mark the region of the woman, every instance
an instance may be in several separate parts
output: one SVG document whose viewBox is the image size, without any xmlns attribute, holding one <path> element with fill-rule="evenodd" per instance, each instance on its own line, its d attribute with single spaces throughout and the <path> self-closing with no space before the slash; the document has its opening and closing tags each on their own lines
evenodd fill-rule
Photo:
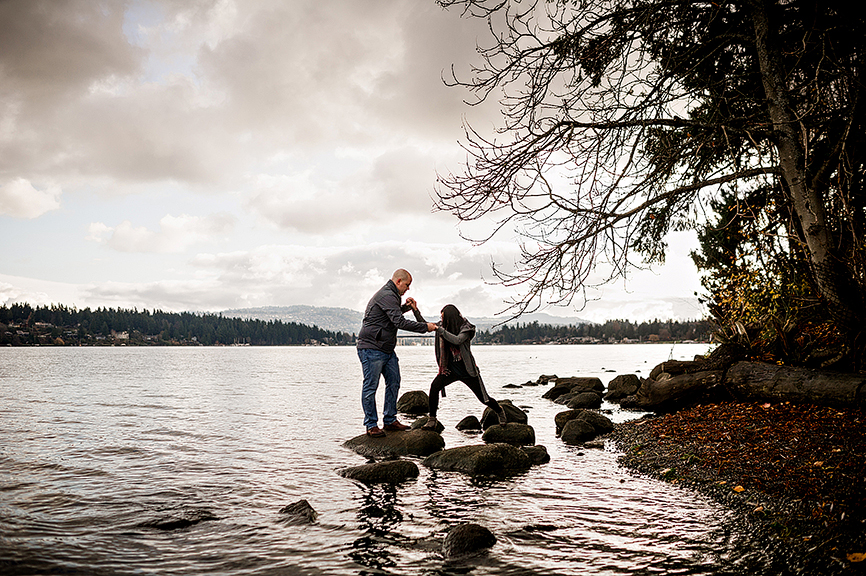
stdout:
<svg viewBox="0 0 866 576">
<path fill-rule="evenodd" d="M 500 424 L 505 424 L 507 420 L 504 409 L 492 398 L 488 395 L 481 379 L 480 373 L 470 349 L 470 342 L 475 334 L 475 327 L 463 317 L 455 306 L 448 304 L 441 310 L 441 322 L 437 325 L 435 341 L 435 351 L 439 372 L 432 382 L 429 395 L 429 418 L 423 428 L 435 430 L 438 423 L 436 418 L 440 396 L 445 397 L 445 386 L 458 380 L 465 383 L 480 401 L 496 413 Z"/>
</svg>

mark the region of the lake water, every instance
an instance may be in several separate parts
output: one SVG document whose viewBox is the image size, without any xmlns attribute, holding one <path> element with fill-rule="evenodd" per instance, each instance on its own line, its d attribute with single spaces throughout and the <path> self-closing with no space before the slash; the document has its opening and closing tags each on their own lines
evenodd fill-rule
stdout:
<svg viewBox="0 0 866 576">
<path fill-rule="evenodd" d="M 707 345 L 479 346 L 474 349 L 491 396 L 525 408 L 539 444 L 546 445 L 552 461 L 505 481 L 482 480 L 421 468 L 417 479 L 396 487 L 366 487 L 338 476 L 337 470 L 366 462 L 341 443 L 363 431 L 360 403 L 361 371 L 355 348 L 261 347 L 195 348 L 0 348 L 0 574 L 337 574 L 439 575 L 444 574 L 713 574 L 739 572 L 746 560 L 752 573 L 762 573 L 753 558 L 760 554 L 731 531 L 732 516 L 724 508 L 692 492 L 629 472 L 617 465 L 614 446 L 601 450 L 566 446 L 555 436 L 554 415 L 565 408 L 540 397 L 547 387 L 502 388 L 508 383 L 521 384 L 542 374 L 600 377 L 605 384 L 618 373 L 648 374 L 654 365 L 669 358 L 688 359 L 707 350 Z M 490 553 L 456 563 L 445 562 L 438 550 L 449 527 L 468 521 L 484 524 L 499 538 Z M 447 447 L 481 442 L 480 436 L 458 432 L 453 426 L 467 414 L 480 416 L 483 408 L 465 386 L 455 383 L 439 407 Z M 432 347 L 399 347 L 404 391 L 427 388 L 436 370 Z M 286 523 L 278 510 L 303 498 L 320 514 L 316 524 L 299 526 Z M 615 422 L 641 416 L 604 405 Z"/>
</svg>

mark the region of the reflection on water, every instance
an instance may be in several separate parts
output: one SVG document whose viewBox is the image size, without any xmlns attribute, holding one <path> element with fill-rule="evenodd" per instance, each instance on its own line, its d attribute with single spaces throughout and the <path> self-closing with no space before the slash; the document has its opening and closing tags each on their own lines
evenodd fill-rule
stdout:
<svg viewBox="0 0 866 576">
<path fill-rule="evenodd" d="M 731 569 L 769 575 L 780 565 L 760 547 L 731 531 L 731 515 L 710 501 L 676 487 L 633 475 L 617 466 L 615 451 L 582 449 L 563 445 L 555 436 L 554 415 L 564 408 L 541 398 L 545 387 L 502 388 L 548 374 L 598 376 L 606 383 L 618 373 L 646 373 L 661 360 L 690 358 L 707 347 L 633 346 L 478 347 L 476 355 L 492 394 L 526 408 L 539 444 L 546 445 L 552 461 L 506 480 L 473 479 L 457 473 L 429 471 L 421 465 L 419 478 L 398 486 L 367 487 L 342 478 L 335 471 L 364 461 L 341 444 L 363 431 L 360 405 L 360 368 L 353 348 L 0 348 L 0 574 L 401 574 L 631 574 L 635 573 L 716 574 Z M 448 562 L 440 555 L 441 541 L 451 526 L 472 521 L 491 528 L 499 541 L 487 554 Z M 467 388 L 454 384 L 439 408 L 447 447 L 480 442 L 480 436 L 458 432 L 453 425 L 469 413 L 480 417 L 481 407 Z M 426 390 L 436 370 L 431 348 L 399 348 L 404 390 Z M 318 512 L 318 521 L 308 526 L 285 522 L 278 511 L 303 498 Z M 636 417 L 607 406 L 614 421 Z"/>
<path fill-rule="evenodd" d="M 349 557 L 359 565 L 379 571 L 394 568 L 398 565 L 390 551 L 399 546 L 398 527 L 404 517 L 397 507 L 397 487 L 391 486 L 363 487 L 363 494 L 358 511 L 358 528 L 363 534 L 353 542 Z"/>
</svg>

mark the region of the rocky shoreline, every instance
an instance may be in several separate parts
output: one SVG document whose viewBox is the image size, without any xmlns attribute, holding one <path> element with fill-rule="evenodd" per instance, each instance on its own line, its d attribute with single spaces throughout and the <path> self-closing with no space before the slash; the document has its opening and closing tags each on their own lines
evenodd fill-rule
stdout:
<svg viewBox="0 0 866 576">
<path fill-rule="evenodd" d="M 784 558 L 791 574 L 851 574 L 866 569 L 866 443 L 866 413 L 861 409 L 839 409 L 806 404 L 746 402 L 722 402 L 695 406 L 661 416 L 647 417 L 618 424 L 608 436 L 623 453 L 618 462 L 633 471 L 692 489 L 723 504 L 737 513 L 740 531 L 776 550 L 777 558 Z"/>
<path fill-rule="evenodd" d="M 553 419 L 558 439 L 565 444 L 583 446 L 612 441 L 622 453 L 617 462 L 626 468 L 703 494 L 723 504 L 735 518 L 731 533 L 737 542 L 741 537 L 761 557 L 742 560 L 786 574 L 821 575 L 851 574 L 866 571 L 866 375 L 825 372 L 762 363 L 743 358 L 742 351 L 722 345 L 707 357 L 688 361 L 667 361 L 655 367 L 647 379 L 631 374 L 618 375 L 605 386 L 598 377 L 544 375 L 522 386 L 551 386 L 540 397 L 566 408 Z M 339 474 L 363 482 L 397 484 L 418 476 L 417 467 L 399 459 L 405 456 L 421 457 L 424 467 L 495 477 L 518 474 L 550 460 L 546 448 L 535 444 L 535 435 L 525 412 L 507 400 L 499 402 L 509 421 L 503 425 L 488 407 L 481 419 L 467 418 L 460 424 L 483 429 L 482 444 L 446 449 L 439 430 L 423 430 L 428 401 L 423 391 L 409 391 L 397 402 L 400 413 L 420 416 L 408 431 L 373 439 L 363 434 L 343 444 L 365 457 L 386 461 L 342 470 Z M 616 425 L 600 411 L 603 399 L 646 415 Z"/>
</svg>

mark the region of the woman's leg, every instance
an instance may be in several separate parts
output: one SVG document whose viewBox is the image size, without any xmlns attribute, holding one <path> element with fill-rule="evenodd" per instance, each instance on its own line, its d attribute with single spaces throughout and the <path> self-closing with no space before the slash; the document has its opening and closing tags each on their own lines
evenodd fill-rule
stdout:
<svg viewBox="0 0 866 576">
<path fill-rule="evenodd" d="M 504 419 L 504 410 L 497 401 L 488 395 L 482 381 L 479 377 L 470 377 L 463 380 L 463 381 L 477 397 L 480 402 L 488 407 L 498 415 L 502 423 Z"/>
<path fill-rule="evenodd" d="M 446 386 L 454 381 L 454 379 L 444 374 L 440 374 L 435 377 L 430 386 L 429 399 L 429 417 L 435 417 L 438 411 L 439 397 Z"/>
</svg>

